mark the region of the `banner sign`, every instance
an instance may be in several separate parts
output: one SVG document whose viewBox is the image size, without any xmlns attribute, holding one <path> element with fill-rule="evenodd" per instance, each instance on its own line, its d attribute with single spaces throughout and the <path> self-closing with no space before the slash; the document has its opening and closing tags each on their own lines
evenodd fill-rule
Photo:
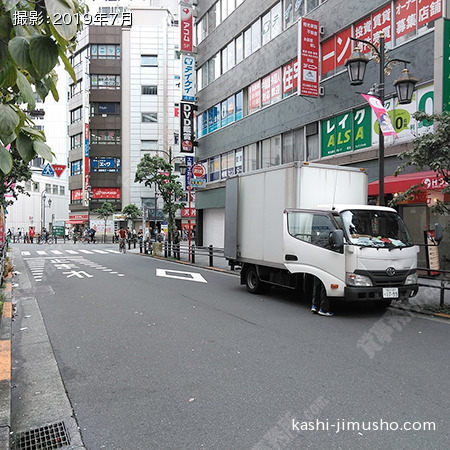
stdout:
<svg viewBox="0 0 450 450">
<path fill-rule="evenodd" d="M 193 33 L 194 29 L 193 24 L 193 10 L 192 6 L 185 4 L 180 4 L 181 8 L 181 12 L 180 16 L 181 20 L 181 52 L 193 52 Z"/>
<path fill-rule="evenodd" d="M 378 97 L 367 94 L 361 94 L 369 103 L 376 115 L 380 125 L 381 131 L 385 136 L 389 136 L 393 135 L 398 138 L 397 132 L 395 130 L 386 109 Z"/>
<path fill-rule="evenodd" d="M 93 199 L 120 199 L 121 197 L 121 188 L 94 188 L 92 189 L 93 195 Z"/>
<path fill-rule="evenodd" d="M 298 92 L 299 95 L 303 95 L 319 97 L 319 67 L 320 45 L 320 22 L 302 17 L 299 20 L 299 28 L 298 33 L 299 37 L 298 50 L 298 59 L 300 63 L 299 71 L 300 75 L 300 86 Z"/>
<path fill-rule="evenodd" d="M 194 105 L 188 103 L 182 102 L 180 103 L 181 111 L 181 121 L 180 125 L 181 133 L 181 153 L 194 153 Z"/>
<path fill-rule="evenodd" d="M 194 102 L 196 99 L 196 90 L 195 67 L 195 57 L 188 55 L 181 55 L 182 63 L 182 100 L 187 101 Z"/>
</svg>

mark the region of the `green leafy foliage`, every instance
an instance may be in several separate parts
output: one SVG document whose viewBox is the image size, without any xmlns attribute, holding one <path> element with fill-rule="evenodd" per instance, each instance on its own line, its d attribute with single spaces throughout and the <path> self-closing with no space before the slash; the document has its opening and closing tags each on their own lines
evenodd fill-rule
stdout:
<svg viewBox="0 0 450 450">
<path fill-rule="evenodd" d="M 0 0 L 0 173 L 5 176 L 14 170 L 14 165 L 21 161 L 26 163 L 38 155 L 50 162 L 52 161 L 52 151 L 46 143 L 45 134 L 34 129 L 34 125 L 25 112 L 35 109 L 35 90 L 44 101 L 50 92 L 58 101 L 57 79 L 54 69 L 60 60 L 76 83 L 76 77 L 67 55 L 75 49 L 77 32 L 83 26 L 75 16 L 81 17 L 86 7 L 77 0 Z M 15 153 L 5 148 L 11 143 Z M 60 20 L 63 16 L 67 20 Z"/>
<path fill-rule="evenodd" d="M 97 209 L 94 209 L 93 212 L 97 214 L 100 218 L 104 220 L 105 229 L 104 234 L 104 242 L 106 242 L 106 227 L 108 218 L 113 215 L 117 211 L 115 207 L 109 202 L 105 201 L 101 207 Z"/>
<path fill-rule="evenodd" d="M 135 178 L 135 182 L 143 183 L 148 187 L 154 185 L 160 193 L 163 199 L 164 203 L 163 211 L 167 214 L 168 220 L 169 233 L 172 234 L 175 227 L 175 216 L 177 211 L 185 206 L 184 203 L 177 203 L 176 199 L 181 197 L 183 194 L 182 184 L 178 181 L 178 175 L 174 174 L 172 163 L 158 156 L 152 156 L 146 153 L 138 164 Z"/>
<path fill-rule="evenodd" d="M 141 210 L 139 208 L 136 204 L 133 203 L 128 205 L 123 208 L 122 213 L 127 216 L 128 219 L 132 220 L 136 220 L 142 216 Z"/>
<path fill-rule="evenodd" d="M 435 172 L 437 178 L 444 180 L 447 184 L 443 191 L 445 193 L 450 193 L 450 113 L 448 112 L 429 114 L 419 111 L 413 115 L 416 120 L 423 122 L 434 123 L 434 131 L 420 136 L 414 139 L 414 148 L 399 154 L 399 158 L 406 161 L 396 170 L 395 176 L 401 173 L 408 167 L 413 166 L 419 171 L 426 170 L 431 170 Z M 398 196 L 393 202 L 396 203 L 406 200 L 421 190 L 421 185 L 414 185 L 407 191 Z M 440 214 L 450 215 L 450 207 L 439 200 L 432 208 L 432 212 Z"/>
</svg>

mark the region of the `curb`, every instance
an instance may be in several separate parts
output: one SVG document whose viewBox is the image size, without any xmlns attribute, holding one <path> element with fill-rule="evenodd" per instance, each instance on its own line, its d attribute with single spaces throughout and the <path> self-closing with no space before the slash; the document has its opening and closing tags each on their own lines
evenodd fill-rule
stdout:
<svg viewBox="0 0 450 450">
<path fill-rule="evenodd" d="M 0 448 L 6 450 L 10 449 L 11 415 L 11 384 L 12 362 L 12 319 L 13 315 L 12 296 L 12 273 L 5 279 L 5 285 L 2 291 L 5 295 L 3 307 L 3 312 L 1 317 L 0 336 Z"/>
</svg>

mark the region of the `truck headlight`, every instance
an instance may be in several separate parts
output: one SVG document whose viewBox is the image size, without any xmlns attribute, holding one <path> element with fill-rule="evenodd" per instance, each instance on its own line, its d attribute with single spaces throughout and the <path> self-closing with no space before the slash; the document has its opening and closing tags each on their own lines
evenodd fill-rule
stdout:
<svg viewBox="0 0 450 450">
<path fill-rule="evenodd" d="M 346 276 L 346 281 L 347 285 L 351 286 L 364 287 L 373 286 L 373 284 L 370 278 L 366 276 L 353 273 L 347 273 Z"/>
<path fill-rule="evenodd" d="M 406 285 L 410 285 L 417 284 L 418 282 L 418 278 L 416 273 L 408 275 L 406 279 L 404 284 Z"/>
</svg>

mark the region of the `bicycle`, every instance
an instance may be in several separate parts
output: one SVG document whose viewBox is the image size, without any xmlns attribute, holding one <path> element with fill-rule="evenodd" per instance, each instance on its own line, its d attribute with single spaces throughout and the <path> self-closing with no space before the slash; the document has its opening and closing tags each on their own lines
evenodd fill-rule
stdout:
<svg viewBox="0 0 450 450">
<path fill-rule="evenodd" d="M 126 245 L 125 238 L 121 238 L 119 242 L 119 252 L 122 252 L 122 250 L 125 255 L 126 251 Z"/>
<path fill-rule="evenodd" d="M 39 245 L 46 243 L 46 244 L 50 244 L 50 245 L 54 243 L 53 241 L 53 237 L 52 236 L 48 236 L 47 239 L 43 236 L 39 235 L 37 239 Z"/>
</svg>

